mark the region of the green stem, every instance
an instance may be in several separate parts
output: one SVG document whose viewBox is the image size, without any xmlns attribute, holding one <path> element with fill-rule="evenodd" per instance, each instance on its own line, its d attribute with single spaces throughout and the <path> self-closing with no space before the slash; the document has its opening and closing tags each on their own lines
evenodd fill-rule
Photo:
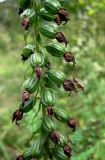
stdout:
<svg viewBox="0 0 105 160">
<path fill-rule="evenodd" d="M 45 151 L 43 160 L 48 160 L 48 156 L 49 148 L 49 143 L 48 139 L 47 139 L 44 145 L 44 151 Z M 42 106 L 42 108 L 43 118 L 46 114 L 46 110 L 45 106 Z"/>
<path fill-rule="evenodd" d="M 37 2 L 34 0 L 33 3 L 35 11 L 35 14 L 34 27 L 35 41 L 36 49 L 35 49 L 38 53 L 40 50 L 40 49 L 37 39 L 38 39 L 39 31 L 39 26 L 40 22 L 39 19 L 40 5 L 40 0 L 37 0 Z"/>
</svg>

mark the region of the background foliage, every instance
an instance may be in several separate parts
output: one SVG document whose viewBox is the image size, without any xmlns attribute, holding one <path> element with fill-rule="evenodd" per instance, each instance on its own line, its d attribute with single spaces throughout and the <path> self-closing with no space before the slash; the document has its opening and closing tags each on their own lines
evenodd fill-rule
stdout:
<svg viewBox="0 0 105 160">
<path fill-rule="evenodd" d="M 66 26 L 65 33 L 70 43 L 69 47 L 75 55 L 77 63 L 76 70 L 72 71 L 72 67 L 63 62 L 61 67 L 61 61 L 55 63 L 56 59 L 54 59 L 53 65 L 54 69 L 58 67 L 62 69 L 64 64 L 64 72 L 70 77 L 74 74 L 84 81 L 85 87 L 85 92 L 83 93 L 74 94 L 70 97 L 66 96 L 62 89 L 59 91 L 59 95 L 57 105 L 66 108 L 72 117 L 76 117 L 78 121 L 78 125 L 76 133 L 72 133 L 64 126 L 60 126 L 60 130 L 66 133 L 69 138 L 71 139 L 74 152 L 71 160 L 105 160 L 105 117 L 104 119 L 105 111 L 105 79 L 104 81 L 105 73 L 105 28 L 105 0 L 93 0 L 68 0 L 66 4 L 70 13 L 70 23 Z M 32 126 L 32 118 L 34 115 L 34 113 L 37 109 L 37 105 L 35 111 L 29 113 L 22 121 L 19 127 L 16 126 L 11 123 L 11 118 L 12 114 L 19 104 L 21 95 L 22 81 L 23 83 L 24 79 L 23 75 L 27 68 L 27 64 L 22 65 L 20 54 L 21 54 L 21 50 L 24 45 L 23 34 L 23 30 L 21 26 L 19 18 L 17 14 L 18 10 L 17 0 L 5 1 L 7 2 L 0 3 L 0 160 L 10 160 L 15 159 L 16 155 L 22 152 L 26 147 L 30 145 L 32 136 L 31 138 L 32 133 L 38 130 L 40 124 L 40 120 L 36 119 Z M 63 28 L 61 26 L 61 31 Z M 30 41 L 32 39 L 30 36 Z"/>
</svg>

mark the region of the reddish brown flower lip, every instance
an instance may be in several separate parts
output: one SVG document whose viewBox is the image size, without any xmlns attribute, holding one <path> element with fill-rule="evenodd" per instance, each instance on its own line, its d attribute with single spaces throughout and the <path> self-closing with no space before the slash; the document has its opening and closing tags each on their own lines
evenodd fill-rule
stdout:
<svg viewBox="0 0 105 160">
<path fill-rule="evenodd" d="M 64 57 L 65 61 L 68 62 L 72 62 L 74 67 L 75 63 L 76 65 L 75 58 L 71 52 L 65 52 Z"/>
<path fill-rule="evenodd" d="M 30 21 L 28 17 L 25 16 L 22 21 L 22 24 L 25 30 L 28 30 L 29 28 L 29 21 Z"/>
<path fill-rule="evenodd" d="M 38 80 L 40 80 L 41 76 L 42 76 L 43 70 L 41 67 L 37 66 L 36 68 L 35 66 L 35 73 Z"/>
<path fill-rule="evenodd" d="M 49 116 L 53 116 L 54 113 L 53 108 L 52 106 L 48 106 L 47 109 L 47 111 Z"/>
<path fill-rule="evenodd" d="M 23 91 L 22 96 L 22 101 L 23 103 L 28 101 L 30 98 L 30 93 L 27 91 Z"/>
<path fill-rule="evenodd" d="M 62 21 L 65 21 L 64 25 L 70 20 L 69 17 L 69 15 L 67 11 L 65 10 L 67 9 L 61 8 L 58 13 Z"/>
<path fill-rule="evenodd" d="M 57 42 L 64 42 L 67 47 L 68 42 L 65 37 L 63 33 L 62 32 L 58 32 L 57 31 L 56 36 L 55 38 L 59 41 Z"/>
<path fill-rule="evenodd" d="M 70 118 L 67 123 L 68 123 L 69 127 L 73 129 L 74 132 L 76 128 L 76 120 L 72 118 Z"/>
<path fill-rule="evenodd" d="M 65 145 L 64 148 L 64 152 L 67 156 L 71 157 L 71 154 L 72 150 L 70 146 L 69 145 Z"/>
<path fill-rule="evenodd" d="M 21 120 L 23 117 L 23 112 L 19 109 L 20 110 L 16 110 L 13 114 L 12 122 L 14 122 L 15 121 L 18 126 L 18 123 L 17 122 Z"/>
<path fill-rule="evenodd" d="M 84 86 L 80 80 L 74 77 L 73 78 L 74 83 L 77 85 L 78 89 L 79 88 L 84 91 Z"/>
<path fill-rule="evenodd" d="M 63 86 L 65 90 L 65 91 L 69 91 L 71 95 L 72 90 L 73 91 L 77 92 L 73 81 L 71 80 L 65 80 L 63 84 Z"/>
<path fill-rule="evenodd" d="M 62 22 L 61 18 L 59 14 L 58 14 L 55 16 L 55 20 L 54 20 L 59 26 Z"/>
<path fill-rule="evenodd" d="M 53 131 L 51 134 L 51 136 L 52 140 L 56 143 L 59 143 L 60 139 L 60 136 L 58 132 L 57 131 Z"/>
</svg>

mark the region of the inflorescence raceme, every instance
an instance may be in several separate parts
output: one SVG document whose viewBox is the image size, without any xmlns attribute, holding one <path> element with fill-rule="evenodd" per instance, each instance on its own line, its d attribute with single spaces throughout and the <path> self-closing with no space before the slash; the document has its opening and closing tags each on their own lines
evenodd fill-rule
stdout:
<svg viewBox="0 0 105 160">
<path fill-rule="evenodd" d="M 80 80 L 74 77 L 68 80 L 65 75 L 62 71 L 52 69 L 50 60 L 46 53 L 48 52 L 50 55 L 60 59 L 64 59 L 67 63 L 73 63 L 73 67 L 76 64 L 74 55 L 66 49 L 68 42 L 63 32 L 58 31 L 58 26 L 62 24 L 64 25 L 70 20 L 69 15 L 66 9 L 62 5 L 61 0 L 43 0 L 45 1 L 40 0 L 34 1 L 36 0 L 19 0 L 19 11 L 18 13 L 20 17 L 22 25 L 25 31 L 24 37 L 25 41 L 25 45 L 22 51 L 21 57 L 23 62 L 30 61 L 30 68 L 32 72 L 28 78 L 24 81 L 23 85 L 22 98 L 20 106 L 13 114 L 12 122 L 16 122 L 17 125 L 23 119 L 24 115 L 30 111 L 32 111 L 35 106 L 36 102 L 39 101 L 39 111 L 42 112 L 40 135 L 31 147 L 29 148 L 16 158 L 16 160 L 38 160 L 42 159 L 46 160 L 55 158 L 57 160 L 69 160 L 72 155 L 72 147 L 67 138 L 67 137 L 58 132 L 55 120 L 57 120 L 63 123 L 69 127 L 74 131 L 76 130 L 76 120 L 72 117 L 65 110 L 55 106 L 56 102 L 55 90 L 59 89 L 62 86 L 70 95 L 73 91 L 78 93 L 78 90 L 84 90 L 84 87 Z M 28 34 L 33 30 L 35 35 L 34 38 L 34 44 L 29 44 L 27 41 Z M 47 38 L 53 41 L 49 43 L 43 47 L 41 34 L 42 35 Z"/>
</svg>

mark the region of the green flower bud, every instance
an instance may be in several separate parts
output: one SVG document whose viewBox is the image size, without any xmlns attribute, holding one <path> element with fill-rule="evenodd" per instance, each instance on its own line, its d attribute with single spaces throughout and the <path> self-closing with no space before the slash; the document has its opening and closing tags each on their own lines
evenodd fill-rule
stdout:
<svg viewBox="0 0 105 160">
<path fill-rule="evenodd" d="M 60 3 L 56 0 L 45 0 L 44 4 L 44 8 L 49 12 L 53 14 L 59 13 L 57 12 L 59 11 L 61 7 Z"/>
<path fill-rule="evenodd" d="M 50 88 L 56 90 L 59 88 L 57 86 L 51 79 L 50 80 L 46 74 L 44 77 L 45 86 L 48 88 Z"/>
<path fill-rule="evenodd" d="M 25 10 L 24 11 L 21 15 L 20 18 L 23 19 L 24 17 L 28 17 L 29 19 L 33 17 L 34 20 L 35 12 L 33 9 L 27 9 Z"/>
<path fill-rule="evenodd" d="M 30 26 L 31 27 L 32 26 L 34 22 L 35 12 L 33 9 L 26 9 L 21 15 L 20 17 L 22 21 L 22 24 L 25 30 L 28 30 Z"/>
<path fill-rule="evenodd" d="M 35 48 L 33 45 L 29 44 L 27 45 L 23 48 L 21 56 L 22 56 L 22 60 L 24 61 L 28 59 L 34 52 L 34 48 Z"/>
<path fill-rule="evenodd" d="M 63 56 L 65 52 L 65 48 L 64 45 L 57 43 L 49 43 L 46 47 L 46 49 L 48 52 L 49 53 L 53 56 L 58 57 L 62 57 Z"/>
<path fill-rule="evenodd" d="M 51 39 L 54 39 L 56 35 L 57 31 L 57 26 L 54 24 L 45 24 L 47 25 L 43 25 L 40 29 L 40 32 L 45 36 Z"/>
<path fill-rule="evenodd" d="M 47 11 L 43 8 L 42 8 L 40 12 L 40 18 L 41 16 L 44 20 L 49 21 L 53 21 L 55 19 L 55 15 L 52 14 Z"/>
<path fill-rule="evenodd" d="M 30 160 L 32 157 L 31 152 L 31 148 L 27 149 L 27 150 L 23 152 L 23 156 L 25 160 Z"/>
<path fill-rule="evenodd" d="M 41 96 L 42 102 L 46 107 L 49 106 L 54 106 L 55 102 L 55 97 L 54 93 L 52 89 L 45 89 L 42 93 L 42 98 Z"/>
<path fill-rule="evenodd" d="M 37 100 L 33 97 L 34 98 L 30 98 L 26 103 L 25 101 L 22 105 L 21 103 L 20 109 L 21 109 L 23 113 L 26 113 L 32 110 L 35 105 L 36 101 Z"/>
<path fill-rule="evenodd" d="M 66 155 L 65 154 L 63 148 L 59 147 L 55 147 L 53 150 L 53 155 L 56 160 L 69 160 L 69 157 Z"/>
<path fill-rule="evenodd" d="M 39 85 L 39 82 L 37 78 L 36 77 L 33 77 L 29 78 L 26 80 L 25 81 L 23 84 L 23 88 L 29 92 L 30 94 L 34 93 L 37 89 Z"/>
<path fill-rule="evenodd" d="M 52 80 L 51 81 L 55 83 L 55 84 L 59 86 L 62 85 L 65 79 L 65 76 L 63 72 L 59 70 L 55 71 L 56 70 L 49 70 L 47 73 L 48 78 Z"/>
<path fill-rule="evenodd" d="M 44 65 L 44 58 L 43 54 L 39 53 L 34 53 L 36 54 L 31 55 L 30 63 L 33 69 L 34 68 L 38 66 L 43 67 Z"/>
<path fill-rule="evenodd" d="M 42 127 L 47 133 L 51 133 L 52 131 L 56 129 L 56 126 L 53 119 L 52 118 L 48 116 L 44 116 L 42 123 Z"/>
<path fill-rule="evenodd" d="M 60 141 L 60 146 L 65 146 L 63 145 L 67 144 L 68 140 L 67 139 L 64 135 L 60 134 L 60 138 L 59 143 Z"/>
<path fill-rule="evenodd" d="M 56 107 L 54 109 L 54 114 L 55 118 L 62 122 L 67 122 L 69 119 L 69 114 L 64 110 L 60 108 Z"/>
<path fill-rule="evenodd" d="M 37 139 L 31 148 L 31 153 L 32 157 L 41 158 L 43 153 L 42 150 L 40 143 L 40 142 L 39 138 L 38 141 Z"/>
<path fill-rule="evenodd" d="M 40 29 L 40 32 L 45 36 L 51 39 L 55 39 L 59 42 L 62 43 L 63 41 L 66 45 L 67 46 L 68 41 L 66 39 L 63 33 L 61 32 L 57 32 L 57 25 L 53 24 L 45 24 L 47 25 L 43 25 Z"/>
</svg>

